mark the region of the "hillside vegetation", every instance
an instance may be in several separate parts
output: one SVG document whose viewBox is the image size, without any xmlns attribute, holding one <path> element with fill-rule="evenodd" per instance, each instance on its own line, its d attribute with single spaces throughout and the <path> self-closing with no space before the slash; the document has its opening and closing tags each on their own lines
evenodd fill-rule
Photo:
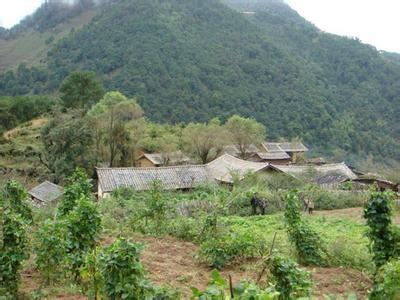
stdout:
<svg viewBox="0 0 400 300">
<path fill-rule="evenodd" d="M 70 72 L 80 69 L 95 71 L 108 90 L 118 90 L 129 96 L 135 96 L 147 115 L 154 121 L 181 122 L 206 121 L 217 114 L 223 121 L 235 113 L 256 118 L 266 126 L 269 139 L 299 137 L 317 152 L 354 161 L 371 154 L 378 160 L 400 160 L 400 128 L 399 124 L 400 66 L 383 57 L 377 50 L 356 40 L 323 33 L 280 1 L 250 1 L 229 0 L 230 7 L 218 0 L 165 0 L 119 0 L 102 8 L 90 23 L 50 45 L 44 68 L 19 68 L 17 72 L 0 75 L 0 93 L 10 95 L 53 92 Z M 243 10 L 256 11 L 252 16 L 241 14 Z"/>
</svg>

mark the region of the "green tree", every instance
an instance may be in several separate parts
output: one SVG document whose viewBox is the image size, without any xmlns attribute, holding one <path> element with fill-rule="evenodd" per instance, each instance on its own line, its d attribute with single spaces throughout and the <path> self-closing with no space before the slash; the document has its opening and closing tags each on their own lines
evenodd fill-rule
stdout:
<svg viewBox="0 0 400 300">
<path fill-rule="evenodd" d="M 371 193 L 370 200 L 366 203 L 364 211 L 364 217 L 367 221 L 367 225 L 369 228 L 368 235 L 371 242 L 371 250 L 376 267 L 378 268 L 385 264 L 392 256 L 394 248 L 394 244 L 392 228 L 391 226 L 392 222 L 391 218 L 392 214 L 391 200 L 392 200 L 394 196 L 392 192 L 378 192 L 376 191 Z"/>
<path fill-rule="evenodd" d="M 115 166 L 119 154 L 122 159 L 126 153 L 129 143 L 129 133 L 126 126 L 132 121 L 140 118 L 143 112 L 141 108 L 134 99 L 128 99 L 122 94 L 118 92 L 108 92 L 89 112 L 88 114 L 91 119 L 97 121 L 95 124 L 100 127 L 97 129 L 103 132 L 104 140 L 108 147 L 109 165 L 111 167 Z"/>
<path fill-rule="evenodd" d="M 11 180 L 4 185 L 1 195 L 3 199 L 4 203 L 8 203 L 9 207 L 11 207 L 15 213 L 20 215 L 26 223 L 32 223 L 33 220 L 31 208 L 28 203 L 28 195 L 26 191 L 21 184 L 15 181 Z"/>
<path fill-rule="evenodd" d="M 88 177 L 86 173 L 83 169 L 77 168 L 73 174 L 68 178 L 69 184 L 65 188 L 62 200 L 60 202 L 58 208 L 58 216 L 64 216 L 66 215 L 75 208 L 78 199 L 82 196 L 89 198 L 93 197 L 92 196 L 92 189 L 93 187 L 91 181 Z"/>
<path fill-rule="evenodd" d="M 65 218 L 66 226 L 66 247 L 68 266 L 76 281 L 79 281 L 80 277 L 80 269 L 84 263 L 86 255 L 95 248 L 101 232 L 101 215 L 95 202 L 84 195 L 81 195 L 79 199 L 78 199 L 74 208 Z"/>
<path fill-rule="evenodd" d="M 246 118 L 236 115 L 235 115 L 228 119 L 224 126 L 227 130 L 229 134 L 231 143 L 235 145 L 238 148 L 240 157 L 246 159 L 250 153 L 250 149 L 251 145 L 257 145 L 264 141 L 266 137 L 266 130 L 265 126 L 258 122 L 254 119 L 250 118 Z"/>
<path fill-rule="evenodd" d="M 142 245 L 132 243 L 122 238 L 120 238 L 111 245 L 105 248 L 101 254 L 99 259 L 100 271 L 104 281 L 104 291 L 108 299 L 133 299 L 131 300 L 147 299 L 149 283 L 145 278 L 145 271 L 143 266 L 140 261 L 140 254 L 142 250 Z"/>
<path fill-rule="evenodd" d="M 86 118 L 82 118 L 80 112 L 76 110 L 71 110 L 66 113 L 62 113 L 56 110 L 52 119 L 42 128 L 41 137 L 44 147 L 43 153 L 40 157 L 42 161 L 53 175 L 56 181 L 62 181 L 71 174 L 79 166 L 89 170 L 93 167 L 94 162 L 92 144 L 93 146 L 93 132 Z"/>
<path fill-rule="evenodd" d="M 44 278 L 46 284 L 49 285 L 63 273 L 65 268 L 66 251 L 65 230 L 65 223 L 55 220 L 46 220 L 40 227 L 35 236 L 36 241 L 35 252 L 36 256 L 35 261 L 37 268 Z"/>
<path fill-rule="evenodd" d="M 22 197 L 27 194 L 21 191 L 20 186 L 16 186 L 14 182 L 9 182 L 0 194 L 0 294 L 13 299 L 17 298 L 18 284 L 23 261 L 29 257 L 28 248 L 29 242 L 27 234 L 27 229 L 29 218 L 26 217 L 26 208 L 20 204 L 27 199 Z M 15 195 L 9 195 L 11 190 L 16 191 Z"/>
<path fill-rule="evenodd" d="M 95 73 L 91 72 L 74 72 L 67 77 L 62 83 L 60 87 L 61 99 L 66 107 L 71 108 L 88 109 L 100 100 L 104 94 L 104 90 L 102 85 L 96 78 Z"/>
<path fill-rule="evenodd" d="M 227 143 L 226 134 L 218 119 L 212 119 L 208 124 L 204 123 L 191 123 L 186 126 L 183 130 L 182 135 L 182 141 L 184 150 L 197 160 L 204 164 L 214 159 L 222 152 L 224 147 Z"/>
<path fill-rule="evenodd" d="M 299 262 L 305 265 L 325 265 L 324 253 L 326 253 L 321 238 L 302 218 L 300 210 L 300 202 L 297 191 L 293 190 L 285 194 L 285 211 L 284 213 L 285 221 L 290 242 L 295 246 Z"/>
</svg>

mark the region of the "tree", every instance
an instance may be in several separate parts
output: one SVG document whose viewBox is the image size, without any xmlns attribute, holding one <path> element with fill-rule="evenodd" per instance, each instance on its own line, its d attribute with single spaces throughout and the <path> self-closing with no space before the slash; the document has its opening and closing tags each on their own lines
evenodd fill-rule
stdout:
<svg viewBox="0 0 400 300">
<path fill-rule="evenodd" d="M 202 123 L 191 123 L 183 129 L 182 135 L 182 139 L 183 147 L 186 152 L 190 154 L 202 163 L 204 164 L 210 161 L 219 155 L 222 151 L 227 142 L 225 136 L 225 132 L 218 119 L 212 119 L 208 124 Z"/>
<path fill-rule="evenodd" d="M 237 115 L 233 115 L 225 124 L 225 127 L 229 133 L 229 136 L 232 143 L 238 148 L 240 157 L 246 159 L 250 153 L 250 145 L 257 145 L 262 142 L 263 142 L 266 136 L 266 130 L 265 126 L 258 122 L 254 119 L 250 118 L 245 118 Z"/>
<path fill-rule="evenodd" d="M 20 275 L 19 273 L 22 267 L 22 261 L 30 257 L 27 250 L 29 242 L 27 234 L 27 226 L 30 218 L 27 218 L 27 210 L 23 204 L 26 199 L 26 193 L 22 188 L 14 182 L 9 182 L 0 194 L 0 294 L 14 300 L 17 296 L 18 286 Z M 9 195 L 12 190 L 15 194 Z"/>
<path fill-rule="evenodd" d="M 58 215 L 63 216 L 68 215 L 68 213 L 74 209 L 77 203 L 77 201 L 82 195 L 88 198 L 92 197 L 92 185 L 91 181 L 88 177 L 84 170 L 77 168 L 73 174 L 69 177 L 69 184 L 65 188 L 62 200 L 60 202 L 58 208 Z"/>
<path fill-rule="evenodd" d="M 82 118 L 80 112 L 76 110 L 71 110 L 66 113 L 62 113 L 56 110 L 53 117 L 43 128 L 41 134 L 42 141 L 44 145 L 43 157 L 41 156 L 42 163 L 46 165 L 49 170 L 55 177 L 55 181 L 61 181 L 71 174 L 79 166 L 88 170 L 93 167 L 93 156 L 92 149 L 93 139 L 92 130 L 86 118 Z"/>
<path fill-rule="evenodd" d="M 66 226 L 66 250 L 69 269 L 73 275 L 75 280 L 78 280 L 80 275 L 80 269 L 84 262 L 85 257 L 90 251 L 94 249 L 99 238 L 102 227 L 101 226 L 101 215 L 95 202 L 91 199 L 82 194 L 79 199 L 76 200 L 76 205 L 65 218 Z"/>
<path fill-rule="evenodd" d="M 94 121 L 97 126 L 101 126 L 98 128 L 103 134 L 104 140 L 108 148 L 109 162 L 109 166 L 113 168 L 119 153 L 122 159 L 123 158 L 129 143 L 129 133 L 127 130 L 127 125 L 128 123 L 141 117 L 143 113 L 141 108 L 134 99 L 128 99 L 122 94 L 118 92 L 109 92 L 89 111 L 88 116 Z"/>
<path fill-rule="evenodd" d="M 392 192 L 375 192 L 377 191 L 371 193 L 369 201 L 365 204 L 364 217 L 366 220 L 368 228 L 369 226 L 368 236 L 371 242 L 371 251 L 373 255 L 373 259 L 376 267 L 378 268 L 385 264 L 392 256 L 394 248 L 393 232 L 391 226 L 392 222 L 391 218 L 392 214 L 391 200 L 395 197 Z"/>
<path fill-rule="evenodd" d="M 71 108 L 88 109 L 93 105 L 99 101 L 104 94 L 104 90 L 102 84 L 97 80 L 94 72 L 74 72 L 67 77 L 62 83 L 60 87 L 61 99 L 63 102 L 65 107 Z"/>
</svg>

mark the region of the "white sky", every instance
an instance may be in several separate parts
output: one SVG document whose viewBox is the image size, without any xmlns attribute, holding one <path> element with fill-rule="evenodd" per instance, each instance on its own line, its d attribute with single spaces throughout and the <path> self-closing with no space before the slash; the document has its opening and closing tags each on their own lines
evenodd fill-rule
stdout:
<svg viewBox="0 0 400 300">
<path fill-rule="evenodd" d="M 304 17 L 313 23 L 322 30 L 333 33 L 346 36 L 357 37 L 364 42 L 371 44 L 382 50 L 400 52 L 400 38 L 398 30 L 400 27 L 400 0 L 284 0 L 296 10 Z M 33 12 L 45 0 L 0 0 L 0 25 L 8 28 L 19 22 L 23 17 Z"/>
<path fill-rule="evenodd" d="M 346 36 L 357 37 L 364 42 L 373 45 L 379 49 L 396 52 L 400 52 L 400 38 L 399 34 L 400 24 L 400 0 L 286 0 L 284 1 L 301 14 L 305 18 L 313 23 L 322 30 L 328 32 Z"/>
</svg>

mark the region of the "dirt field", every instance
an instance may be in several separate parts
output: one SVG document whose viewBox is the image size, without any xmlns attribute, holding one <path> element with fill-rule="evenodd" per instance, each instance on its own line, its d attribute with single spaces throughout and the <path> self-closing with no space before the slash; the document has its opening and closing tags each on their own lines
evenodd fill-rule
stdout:
<svg viewBox="0 0 400 300">
<path fill-rule="evenodd" d="M 197 247 L 195 244 L 179 240 L 172 237 L 158 238 L 143 236 L 138 236 L 133 239 L 145 245 L 145 249 L 142 255 L 142 261 L 149 273 L 148 275 L 152 282 L 161 285 L 167 285 L 179 288 L 181 291 L 184 299 L 188 299 L 191 294 L 190 287 L 196 287 L 200 289 L 204 289 L 209 281 L 211 276 L 211 268 L 201 263 L 196 259 Z M 313 291 L 313 299 L 324 299 L 323 295 L 335 294 L 344 296 L 350 293 L 356 293 L 359 299 L 365 299 L 369 288 L 371 287 L 371 281 L 368 275 L 356 270 L 338 267 L 340 268 L 310 268 L 315 284 Z M 228 266 L 221 271 L 222 276 L 227 279 L 230 274 L 235 284 L 244 278 L 255 280 L 260 270 L 259 262 L 255 261 L 244 261 L 246 262 L 235 263 Z M 22 289 L 27 295 L 40 287 L 40 279 L 36 271 L 32 268 L 24 271 L 23 276 Z M 320 215 L 356 219 L 362 221 L 362 208 L 360 208 L 315 212 L 315 215 Z M 68 291 L 64 288 L 54 288 L 51 294 L 58 295 L 50 299 L 84 299 L 86 298 Z M 111 238 L 103 240 L 105 244 L 111 243 L 114 239 Z M 398 214 L 395 222 L 399 221 Z"/>
</svg>

